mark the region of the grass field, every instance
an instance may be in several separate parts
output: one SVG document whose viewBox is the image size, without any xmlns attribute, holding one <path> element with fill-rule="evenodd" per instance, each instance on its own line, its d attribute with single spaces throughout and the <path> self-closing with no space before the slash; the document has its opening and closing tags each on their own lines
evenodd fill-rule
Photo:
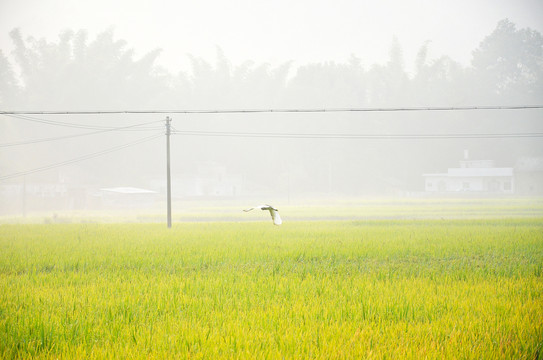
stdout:
<svg viewBox="0 0 543 360">
<path fill-rule="evenodd" d="M 92 358 L 202 358 L 338 359 L 367 358 L 543 359 L 543 217 L 494 219 L 456 219 L 296 221 L 275 228 L 267 218 L 261 222 L 205 222 L 176 224 L 169 230 L 161 224 L 0 224 L 0 358 Z"/>
</svg>

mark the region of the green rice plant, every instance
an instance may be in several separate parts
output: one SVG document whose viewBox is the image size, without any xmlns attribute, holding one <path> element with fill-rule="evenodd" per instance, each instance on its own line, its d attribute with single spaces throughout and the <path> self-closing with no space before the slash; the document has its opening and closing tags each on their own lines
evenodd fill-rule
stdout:
<svg viewBox="0 0 543 360">
<path fill-rule="evenodd" d="M 0 225 L 0 358 L 161 358 L 305 358 L 310 359 L 385 358 L 531 358 L 542 358 L 543 322 L 541 315 L 543 308 L 543 218 L 444 220 L 299 221 L 286 223 L 280 228 L 272 226 L 267 219 L 261 222 L 179 223 L 169 230 L 158 224 L 94 224 Z"/>
</svg>

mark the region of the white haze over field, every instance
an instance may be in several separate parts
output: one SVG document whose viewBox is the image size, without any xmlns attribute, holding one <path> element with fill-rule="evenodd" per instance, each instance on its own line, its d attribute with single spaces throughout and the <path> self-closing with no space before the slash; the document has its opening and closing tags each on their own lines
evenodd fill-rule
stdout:
<svg viewBox="0 0 543 360">
<path fill-rule="evenodd" d="M 328 0 L 139 1 L 135 0 L 0 0 L 0 110 L 47 110 L 296 109 L 513 106 L 543 105 L 543 0 L 386 0 L 380 1 Z M 277 207 L 324 199 L 355 199 L 381 197 L 543 196 L 543 108 L 512 110 L 415 111 L 227 114 L 133 114 L 0 116 L 0 217 L 43 212 L 131 210 L 161 214 L 165 207 L 166 182 L 165 117 L 172 116 L 171 163 L 174 212 L 186 211 L 186 205 L 209 201 L 245 207 L 268 202 Z M 459 166 L 459 160 L 488 160 L 471 164 L 470 174 L 484 174 L 485 184 L 442 175 Z M 429 186 L 424 175 L 433 174 L 434 184 Z"/>
</svg>

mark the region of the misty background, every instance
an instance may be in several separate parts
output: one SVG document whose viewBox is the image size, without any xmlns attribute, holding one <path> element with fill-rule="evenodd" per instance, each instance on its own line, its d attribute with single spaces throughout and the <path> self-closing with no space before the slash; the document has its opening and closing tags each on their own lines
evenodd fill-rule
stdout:
<svg viewBox="0 0 543 360">
<path fill-rule="evenodd" d="M 540 175 L 543 152 L 543 109 L 499 110 L 344 112 L 173 114 L 168 113 L 60 115 L 0 115 L 0 211 L 5 215 L 24 211 L 100 209 L 125 201 L 136 205 L 161 203 L 165 193 L 166 148 L 165 117 L 172 117 L 171 155 L 173 195 L 176 200 L 204 198 L 289 202 L 304 198 L 333 197 L 425 196 L 423 174 L 445 172 L 464 158 L 494 161 L 496 167 L 518 168 L 521 163 L 537 164 L 532 168 Z M 15 27 L 9 33 L 9 53 L 0 50 L 0 111 L 70 111 L 284 109 L 306 109 L 504 106 L 541 105 L 543 97 L 543 38 L 540 32 L 503 18 L 473 47 L 469 63 L 462 63 L 447 55 L 431 56 L 433 47 L 443 47 L 431 40 L 419 44 L 411 61 L 406 61 L 404 46 L 396 36 L 387 41 L 387 56 L 381 63 L 368 63 L 367 58 L 353 53 L 346 61 L 284 62 L 235 61 L 218 45 L 212 58 L 184 54 L 182 67 L 173 71 L 160 64 L 161 50 L 136 49 L 109 27 L 92 37 L 87 30 L 67 29 L 51 40 Z M 103 191 L 131 187 L 150 192 L 151 200 L 129 200 Z M 529 134 L 524 137 L 490 136 L 494 134 Z M 467 134 L 481 134 L 474 139 L 454 136 Z M 447 135 L 443 138 L 424 138 L 429 135 Z M 393 138 L 397 135 L 409 135 L 409 138 Z"/>
</svg>

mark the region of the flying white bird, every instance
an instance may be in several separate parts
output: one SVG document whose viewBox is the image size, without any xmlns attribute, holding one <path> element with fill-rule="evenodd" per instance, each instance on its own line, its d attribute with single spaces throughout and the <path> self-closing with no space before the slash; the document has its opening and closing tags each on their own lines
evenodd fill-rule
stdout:
<svg viewBox="0 0 543 360">
<path fill-rule="evenodd" d="M 272 206 L 267 204 L 263 205 L 261 205 L 242 210 L 246 212 L 253 210 L 254 209 L 268 210 L 269 211 L 273 221 L 274 225 L 281 225 L 282 221 L 280 216 L 278 210 Z"/>
</svg>

